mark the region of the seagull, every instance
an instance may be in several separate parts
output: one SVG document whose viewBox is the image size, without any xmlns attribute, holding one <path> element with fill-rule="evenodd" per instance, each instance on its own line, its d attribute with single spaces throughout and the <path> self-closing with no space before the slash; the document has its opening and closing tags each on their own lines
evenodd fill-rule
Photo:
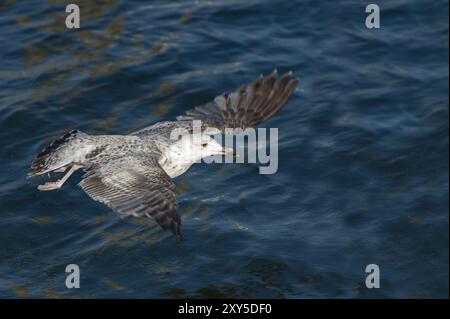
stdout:
<svg viewBox="0 0 450 319">
<path fill-rule="evenodd" d="M 299 80 L 292 78 L 292 71 L 278 77 L 276 68 L 271 74 L 265 77 L 261 75 L 251 84 L 242 86 L 232 94 L 224 93 L 218 96 L 212 101 L 189 110 L 183 115 L 176 117 L 176 121 L 162 121 L 127 135 L 89 135 L 79 130 L 72 130 L 53 142 L 39 153 L 33 161 L 27 178 L 54 172 L 61 173 L 68 171 L 61 179 L 38 186 L 38 190 L 45 191 L 59 189 L 76 170 L 81 169 L 85 172 L 79 185 L 91 198 L 105 204 L 122 217 L 132 216 L 153 218 L 164 230 L 171 231 L 178 239 L 182 241 L 181 223 L 175 191 L 175 185 L 172 179 L 184 173 L 196 162 L 207 156 L 233 154 L 233 149 L 225 148 L 209 135 L 213 133 L 226 133 L 226 128 L 239 129 L 252 128 L 274 116 L 283 106 L 298 86 Z M 177 129 L 182 129 L 190 138 L 173 139 L 170 133 Z M 192 134 L 195 121 L 200 121 L 202 130 L 208 134 Z"/>
</svg>

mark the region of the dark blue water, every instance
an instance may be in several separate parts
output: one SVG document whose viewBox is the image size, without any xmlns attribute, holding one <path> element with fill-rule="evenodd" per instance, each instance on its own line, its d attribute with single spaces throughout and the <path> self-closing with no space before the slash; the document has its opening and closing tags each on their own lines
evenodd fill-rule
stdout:
<svg viewBox="0 0 450 319">
<path fill-rule="evenodd" d="M 1 1 L 0 13 L 0 297 L 70 298 L 141 297 L 411 298 L 416 297 L 448 297 L 449 271 L 449 152 L 448 1 L 377 1 L 381 8 L 381 29 L 365 28 L 365 7 L 370 1 L 158 1 L 75 1 L 81 7 L 81 30 L 65 29 L 65 1 L 35 1 Z M 72 127 L 94 134 L 124 134 L 161 120 L 167 120 L 226 91 L 230 91 L 277 67 L 281 73 L 292 68 L 302 83 L 282 112 L 265 124 L 279 129 L 279 169 L 275 175 L 260 175 L 256 164 L 196 165 L 176 180 L 185 241 L 181 243 L 150 221 L 135 219 L 122 220 L 105 206 L 90 199 L 77 185 L 81 172 L 69 180 L 61 190 L 43 193 L 35 189 L 44 179 L 25 180 L 31 160 L 40 149 Z M 81 289 L 65 288 L 65 266 L 74 263 L 81 268 Z M 365 288 L 365 266 L 377 263 L 381 273 L 381 289 Z"/>
</svg>

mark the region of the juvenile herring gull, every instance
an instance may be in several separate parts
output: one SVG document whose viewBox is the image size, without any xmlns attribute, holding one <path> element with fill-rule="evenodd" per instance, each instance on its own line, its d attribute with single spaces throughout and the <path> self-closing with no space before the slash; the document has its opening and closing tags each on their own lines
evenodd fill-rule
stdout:
<svg viewBox="0 0 450 319">
<path fill-rule="evenodd" d="M 251 128 L 272 117 L 281 109 L 298 85 L 298 79 L 292 79 L 292 72 L 288 72 L 279 78 L 276 70 L 266 77 L 261 76 L 249 85 L 242 85 L 239 90 L 231 94 L 224 93 L 210 102 L 187 111 L 185 115 L 178 116 L 176 121 L 163 121 L 128 135 L 89 135 L 78 130 L 73 130 L 56 140 L 40 152 L 32 163 L 28 177 L 33 177 L 47 173 L 68 171 L 63 178 L 55 182 L 50 182 L 37 186 L 41 192 L 60 188 L 73 172 L 81 168 L 85 171 L 79 186 L 92 198 L 107 205 L 122 216 L 151 217 L 165 230 L 169 230 L 181 240 L 181 222 L 172 178 L 181 175 L 194 163 L 207 156 L 232 153 L 231 149 L 223 147 L 207 134 L 201 134 L 196 137 L 184 139 L 173 139 L 170 135 L 174 129 L 184 129 L 191 135 L 194 121 L 200 120 L 202 130 L 208 128 L 224 133 L 226 128 Z M 186 154 L 186 145 L 191 151 Z"/>
</svg>

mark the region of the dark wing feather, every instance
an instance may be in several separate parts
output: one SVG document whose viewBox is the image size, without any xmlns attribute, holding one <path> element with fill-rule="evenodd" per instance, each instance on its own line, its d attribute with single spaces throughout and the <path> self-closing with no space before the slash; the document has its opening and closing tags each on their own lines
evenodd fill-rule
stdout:
<svg viewBox="0 0 450 319">
<path fill-rule="evenodd" d="M 185 115 L 178 116 L 176 120 L 183 121 L 202 120 L 202 126 L 209 126 L 217 128 L 222 131 L 226 128 L 241 128 L 254 127 L 262 122 L 267 120 L 272 117 L 281 109 L 298 85 L 299 79 L 292 79 L 292 72 L 288 72 L 280 78 L 277 77 L 277 72 L 275 69 L 269 76 L 265 77 L 261 76 L 251 84 L 247 86 L 243 85 L 238 91 L 231 94 L 224 93 L 205 105 L 198 106 L 191 110 L 187 111 Z"/>
<path fill-rule="evenodd" d="M 164 229 L 173 232 L 181 241 L 182 237 L 180 228 L 181 224 L 175 192 L 175 186 L 171 179 L 153 158 L 143 157 L 133 154 L 133 156 L 125 156 L 111 160 L 106 163 L 94 165 L 86 169 L 87 173 L 83 177 L 85 178 L 78 184 L 90 197 L 107 205 L 116 212 L 123 216 L 130 216 L 141 217 L 145 216 L 154 218 L 157 223 Z"/>
</svg>

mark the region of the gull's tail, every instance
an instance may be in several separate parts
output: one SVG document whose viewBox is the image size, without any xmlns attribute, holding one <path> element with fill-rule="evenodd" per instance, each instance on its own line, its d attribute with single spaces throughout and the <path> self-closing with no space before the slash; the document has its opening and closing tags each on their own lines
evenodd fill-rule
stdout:
<svg viewBox="0 0 450 319">
<path fill-rule="evenodd" d="M 85 146 L 83 142 L 84 138 L 88 136 L 88 135 L 78 130 L 72 130 L 56 140 L 49 145 L 40 152 L 33 161 L 29 172 L 26 178 L 29 178 L 44 174 L 64 167 L 76 161 L 77 150 Z"/>
</svg>

